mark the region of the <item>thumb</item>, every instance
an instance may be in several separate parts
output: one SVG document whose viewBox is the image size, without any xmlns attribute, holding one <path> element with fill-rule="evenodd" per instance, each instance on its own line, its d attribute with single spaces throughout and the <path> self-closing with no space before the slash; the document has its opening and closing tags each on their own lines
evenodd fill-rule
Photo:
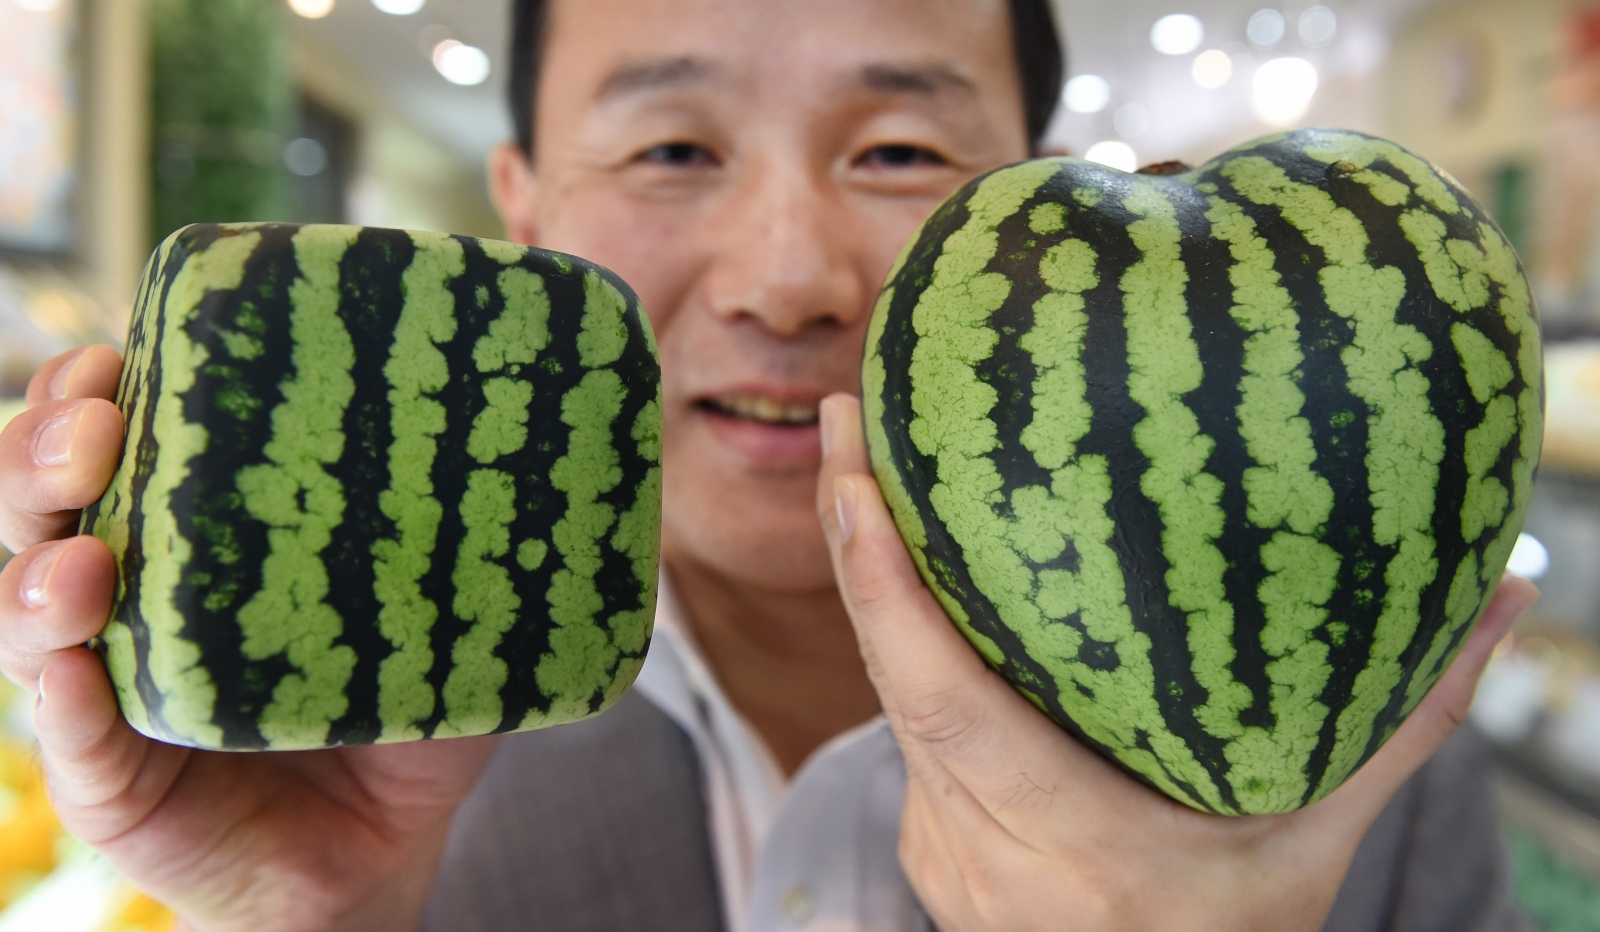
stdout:
<svg viewBox="0 0 1600 932">
<path fill-rule="evenodd" d="M 854 624 L 870 676 L 912 772 L 947 786 L 952 777 L 992 809 L 1016 795 L 1019 773 L 1050 783 L 1072 783 L 1080 787 L 1108 779 L 1122 781 L 1098 755 L 1079 743 L 1027 701 L 984 662 L 922 580 L 873 477 L 850 470 L 867 468 L 857 401 L 839 395 L 824 402 L 825 428 L 833 431 L 818 490 L 818 507 L 829 541 L 841 594 Z"/>
<path fill-rule="evenodd" d="M 923 718 L 922 707 L 952 708 L 950 684 L 984 678 L 989 672 L 923 583 L 871 474 L 863 437 L 858 400 L 838 394 L 825 400 L 820 411 L 827 452 L 819 478 L 817 507 L 828 540 L 842 597 L 853 621 L 865 661 L 891 722 L 899 729 L 907 712 L 914 722 Z"/>
</svg>

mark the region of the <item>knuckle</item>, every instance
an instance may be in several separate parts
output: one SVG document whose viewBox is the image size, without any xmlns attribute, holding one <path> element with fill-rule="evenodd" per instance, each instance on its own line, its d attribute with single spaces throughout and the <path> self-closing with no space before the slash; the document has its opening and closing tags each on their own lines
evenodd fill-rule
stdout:
<svg viewBox="0 0 1600 932">
<path fill-rule="evenodd" d="M 41 745 L 41 758 L 49 784 L 52 798 L 57 806 L 88 810 L 109 806 L 128 797 L 139 771 L 137 762 L 130 760 L 128 750 L 111 747 L 112 737 L 109 731 L 100 734 L 80 746 L 66 748 Z"/>
<path fill-rule="evenodd" d="M 870 577 L 864 579 L 859 577 L 852 580 L 851 593 L 854 602 L 862 609 L 874 610 L 892 602 L 892 593 L 882 580 Z"/>
<path fill-rule="evenodd" d="M 852 572 L 847 576 L 848 598 L 857 610 L 876 617 L 905 612 L 914 595 L 902 579 L 895 578 L 879 571 L 883 561 L 871 560 L 872 570 L 866 573 Z"/>
<path fill-rule="evenodd" d="M 1057 788 L 1054 783 L 1047 787 L 1042 785 L 1026 772 L 1017 773 L 1016 781 L 1006 799 L 999 807 L 999 811 L 1023 811 L 1036 810 L 1047 813 L 1053 806 L 1054 799 Z"/>
<path fill-rule="evenodd" d="M 905 703 L 902 709 L 902 723 L 907 733 L 922 743 L 959 753 L 970 750 L 982 742 L 986 721 L 983 711 L 961 701 L 958 690 L 948 688 L 928 692 Z"/>
<path fill-rule="evenodd" d="M 83 350 L 72 350 L 65 354 L 56 356 L 42 364 L 31 376 L 26 387 L 26 400 L 30 407 L 34 406 L 50 398 L 50 384 L 61 367 L 66 364 L 74 353 L 81 353 Z"/>
<path fill-rule="evenodd" d="M 36 694 L 38 689 L 39 673 L 42 666 L 41 659 L 38 655 L 16 650 L 9 645 L 0 645 L 0 674 L 7 680 L 25 691 Z"/>
<path fill-rule="evenodd" d="M 1469 711 L 1469 703 L 1451 696 L 1451 701 L 1445 702 L 1442 711 L 1439 728 L 1447 736 L 1453 733 L 1467 723 Z"/>
<path fill-rule="evenodd" d="M 41 654 L 18 649 L 10 645 L 0 646 L 0 675 L 19 688 L 33 695 L 38 695 L 41 675 L 50 658 L 50 654 Z"/>
<path fill-rule="evenodd" d="M 76 519 L 76 513 L 34 514 L 0 505 L 0 545 L 13 553 L 20 553 L 34 546 L 66 536 Z"/>
</svg>

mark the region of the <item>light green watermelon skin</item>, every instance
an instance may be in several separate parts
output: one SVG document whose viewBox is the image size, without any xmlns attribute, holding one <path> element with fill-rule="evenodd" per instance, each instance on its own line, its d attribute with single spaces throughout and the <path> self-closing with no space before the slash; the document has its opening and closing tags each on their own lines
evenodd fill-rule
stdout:
<svg viewBox="0 0 1600 932">
<path fill-rule="evenodd" d="M 124 458 L 104 498 L 84 514 L 84 529 L 109 543 L 121 570 L 112 620 L 98 641 L 125 716 L 140 732 L 165 741 L 208 749 L 296 749 L 526 730 L 583 719 L 608 707 L 630 685 L 646 656 L 656 593 L 661 488 L 659 370 L 649 325 L 630 289 L 611 273 L 573 257 L 469 237 L 337 225 L 203 224 L 178 230 L 156 250 L 140 288 L 118 400 L 128 425 Z"/>
<path fill-rule="evenodd" d="M 1524 520 L 1539 455 L 1544 401 L 1539 321 L 1517 256 L 1481 207 L 1446 174 L 1400 147 L 1361 134 L 1310 130 L 1257 140 L 1183 175 L 1131 175 L 1071 158 L 1029 161 L 988 174 L 959 191 L 927 221 L 886 283 L 869 330 L 861 387 L 872 466 L 919 570 L 957 625 L 991 665 L 1052 718 L 1139 779 L 1193 808 L 1227 814 L 1287 812 L 1327 796 L 1379 749 L 1447 668 L 1488 601 Z"/>
</svg>

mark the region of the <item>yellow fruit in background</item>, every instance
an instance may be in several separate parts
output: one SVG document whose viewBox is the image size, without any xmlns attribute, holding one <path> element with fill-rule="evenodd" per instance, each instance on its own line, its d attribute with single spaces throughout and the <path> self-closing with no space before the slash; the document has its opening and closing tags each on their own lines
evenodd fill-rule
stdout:
<svg viewBox="0 0 1600 932">
<path fill-rule="evenodd" d="M 26 720 L 9 714 L 15 703 L 32 701 L 26 693 L 0 679 L 0 919 L 5 918 L 7 910 L 58 869 L 66 870 L 64 863 L 73 847 L 83 854 L 88 852 L 66 834 L 53 810 Z M 89 875 L 98 878 L 70 891 L 74 896 L 105 903 L 105 919 L 97 932 L 174 932 L 177 915 L 107 869 Z"/>
<path fill-rule="evenodd" d="M 134 890 L 129 900 L 102 929 L 102 932 L 173 932 L 176 926 L 176 916 L 171 910 L 144 894 Z"/>
<path fill-rule="evenodd" d="M 49 800 L 43 779 L 31 750 L 23 746 L 9 742 L 0 742 L 0 910 L 57 867 L 58 840 L 62 832 Z"/>
</svg>

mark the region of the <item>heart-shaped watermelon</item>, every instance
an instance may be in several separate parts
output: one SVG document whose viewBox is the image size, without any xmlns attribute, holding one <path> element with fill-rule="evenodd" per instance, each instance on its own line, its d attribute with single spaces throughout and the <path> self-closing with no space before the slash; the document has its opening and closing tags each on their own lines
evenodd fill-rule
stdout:
<svg viewBox="0 0 1600 932">
<path fill-rule="evenodd" d="M 957 625 L 994 668 L 1056 721 L 1141 780 L 1191 807 L 1226 814 L 1286 812 L 1327 796 L 1383 744 L 1447 668 L 1491 595 L 1524 520 L 1542 439 L 1542 363 L 1537 315 L 1517 255 L 1486 213 L 1448 174 L 1401 147 L 1363 134 L 1309 129 L 1250 142 L 1193 171 L 1132 175 L 1076 159 L 1039 159 L 994 171 L 963 187 L 922 226 L 884 288 L 872 322 L 863 369 L 863 397 L 872 465 L 918 568 Z"/>
</svg>

